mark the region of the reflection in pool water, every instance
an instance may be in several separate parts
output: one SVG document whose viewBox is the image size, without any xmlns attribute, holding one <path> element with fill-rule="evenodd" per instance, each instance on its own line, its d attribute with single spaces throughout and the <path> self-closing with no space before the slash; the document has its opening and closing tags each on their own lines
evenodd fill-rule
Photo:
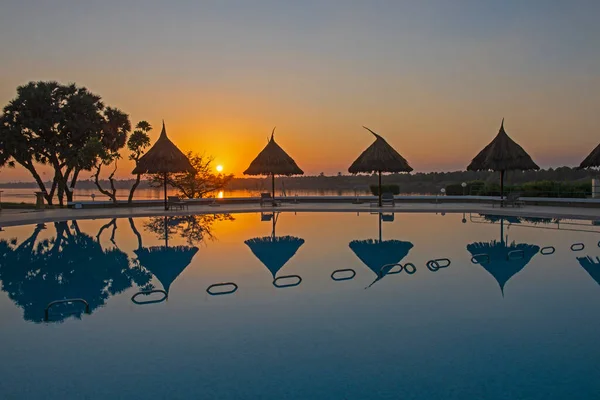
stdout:
<svg viewBox="0 0 600 400">
<path fill-rule="evenodd" d="M 505 217 L 496 218 L 489 216 L 485 216 L 485 218 L 494 222 L 499 221 L 500 227 L 500 241 L 493 240 L 489 242 L 477 242 L 467 245 L 467 249 L 472 255 L 475 261 L 482 266 L 495 278 L 498 283 L 503 296 L 504 296 L 504 288 L 508 280 L 524 268 L 538 252 L 540 248 L 539 246 L 527 244 L 517 244 L 514 242 L 507 244 L 508 240 L 504 234 L 504 225 Z M 513 217 L 512 219 L 519 223 L 521 222 Z M 478 255 L 480 259 L 477 261 Z"/>
<path fill-rule="evenodd" d="M 598 228 L 589 222 L 472 215 L 462 224 L 462 215 L 404 214 L 372 214 L 300 213 L 182 216 L 67 222 L 7 228 L 0 235 L 0 377 L 1 398 L 186 398 L 253 399 L 384 398 L 591 399 L 600 391 L 597 337 L 600 333 L 600 254 Z M 169 291 L 168 300 L 140 306 L 130 300 L 136 292 L 156 288 Z M 44 308 L 52 301 L 67 298 L 83 298 L 90 304 L 91 316 L 79 304 L 57 305 L 50 310 L 50 323 L 44 323 Z M 284 275 L 299 275 L 303 284 L 282 290 L 273 287 L 273 280 Z M 212 284 L 234 282 L 238 290 L 220 297 L 205 292 Z M 389 273 L 384 264 L 413 263 L 417 268 L 415 275 Z M 331 279 L 332 272 L 342 269 L 356 271 L 354 279 L 337 282 Z M 427 269 L 427 260 L 450 258 L 451 268 Z M 490 262 L 473 264 L 470 256 L 485 253 Z M 574 254 L 569 247 L 575 242 L 585 243 L 585 250 Z M 538 249 L 553 245 L 557 252 L 542 257 Z"/>
</svg>

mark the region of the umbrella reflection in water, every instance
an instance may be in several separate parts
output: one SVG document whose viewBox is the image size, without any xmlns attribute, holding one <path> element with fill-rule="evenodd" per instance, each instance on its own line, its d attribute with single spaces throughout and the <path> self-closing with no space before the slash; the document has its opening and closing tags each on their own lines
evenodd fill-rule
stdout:
<svg viewBox="0 0 600 400">
<path fill-rule="evenodd" d="M 600 258 L 596 257 L 595 261 L 592 257 L 578 257 L 577 259 L 579 263 L 592 278 L 600 285 Z"/>
<path fill-rule="evenodd" d="M 485 219 L 495 222 L 500 221 L 501 237 L 500 241 L 494 240 L 490 242 L 477 242 L 467 245 L 467 249 L 472 256 L 481 255 L 487 255 L 487 257 L 482 256 L 478 263 L 489 273 L 492 275 L 499 285 L 503 297 L 505 284 L 515 275 L 522 270 L 539 251 L 539 246 L 527 244 L 506 243 L 504 235 L 504 223 L 506 218 L 510 219 L 515 217 L 510 217 L 484 216 Z"/>
<path fill-rule="evenodd" d="M 414 245 L 410 242 L 395 240 L 382 240 L 382 220 L 394 220 L 386 214 L 378 213 L 379 229 L 379 239 L 354 240 L 349 243 L 349 247 L 364 264 L 375 273 L 377 277 L 368 287 L 370 287 L 389 273 L 391 269 L 390 267 L 386 271 L 382 271 L 382 268 L 387 265 L 399 263 L 402 259 L 406 257 Z"/>
<path fill-rule="evenodd" d="M 292 236 L 276 236 L 275 231 L 279 213 L 271 213 L 267 214 L 263 214 L 263 220 L 272 219 L 272 231 L 270 236 L 253 238 L 249 239 L 244 242 L 250 249 L 255 256 L 264 264 L 271 273 L 274 280 L 277 274 L 286 263 L 295 255 L 298 250 L 304 243 L 304 239 Z"/>
</svg>

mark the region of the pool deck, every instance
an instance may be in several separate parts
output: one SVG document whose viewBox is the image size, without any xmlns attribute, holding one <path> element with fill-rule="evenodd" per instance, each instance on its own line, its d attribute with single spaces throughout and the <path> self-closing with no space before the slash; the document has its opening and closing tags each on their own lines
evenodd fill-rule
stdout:
<svg viewBox="0 0 600 400">
<path fill-rule="evenodd" d="M 5 209 L 0 212 L 0 227 L 3 227 L 70 220 L 98 219 L 176 215 L 239 213 L 270 212 L 339 212 L 372 213 L 378 212 L 411 213 L 475 213 L 501 215 L 523 216 L 596 220 L 600 220 L 600 208 L 579 207 L 571 206 L 550 206 L 528 205 L 521 208 L 501 208 L 487 204 L 459 203 L 439 203 L 405 202 L 392 206 L 378 207 L 372 206 L 368 203 L 359 204 L 345 203 L 326 203 L 312 202 L 295 204 L 290 203 L 275 207 L 267 206 L 262 207 L 258 204 L 224 204 L 220 205 L 196 204 L 191 205 L 185 210 L 166 211 L 160 206 L 136 207 L 65 209 L 41 210 L 25 210 Z"/>
</svg>

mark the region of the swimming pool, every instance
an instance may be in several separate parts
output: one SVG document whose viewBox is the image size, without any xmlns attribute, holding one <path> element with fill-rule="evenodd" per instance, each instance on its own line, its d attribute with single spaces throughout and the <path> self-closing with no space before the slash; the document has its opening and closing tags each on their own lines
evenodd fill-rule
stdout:
<svg viewBox="0 0 600 400">
<path fill-rule="evenodd" d="M 5 228 L 0 234 L 0 397 L 4 399 L 90 398 L 347 399 L 483 398 L 488 399 L 593 399 L 600 391 L 600 259 L 600 227 L 589 221 L 507 217 L 475 214 L 375 214 L 365 213 L 260 213 L 72 221 Z M 82 298 L 86 303 L 58 304 L 45 311 L 50 302 L 67 298 Z M 131 297 L 142 290 L 166 290 L 168 299 L 161 293 Z"/>
</svg>

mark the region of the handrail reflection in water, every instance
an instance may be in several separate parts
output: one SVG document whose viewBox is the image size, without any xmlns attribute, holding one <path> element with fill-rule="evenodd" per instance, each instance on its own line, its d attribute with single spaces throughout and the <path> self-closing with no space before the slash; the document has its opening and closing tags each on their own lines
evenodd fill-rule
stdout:
<svg viewBox="0 0 600 400">
<path fill-rule="evenodd" d="M 44 311 L 44 320 L 47 322 L 49 319 L 49 309 L 55 305 L 62 304 L 71 304 L 77 302 L 84 304 L 85 308 L 85 312 L 86 314 L 90 314 L 91 312 L 89 303 L 85 300 L 80 298 L 72 298 L 74 299 L 70 299 L 58 300 L 50 302 L 46 307 Z"/>
<path fill-rule="evenodd" d="M 350 268 L 345 268 L 347 269 L 340 269 L 336 270 L 331 273 L 331 279 L 335 281 L 344 281 L 353 279 L 356 275 L 356 271 L 355 270 Z M 351 274 L 347 276 L 342 275 L 341 277 L 336 277 L 336 275 L 343 274 L 348 273 L 346 272 L 350 272 Z"/>
<path fill-rule="evenodd" d="M 223 283 L 216 283 L 209 286 L 206 290 L 207 293 L 213 296 L 222 295 L 232 294 L 238 290 L 238 286 L 236 283 L 232 282 L 227 282 Z M 226 286 L 231 286 L 231 290 L 219 291 L 216 292 L 212 289 L 223 287 L 228 287 Z"/>
<path fill-rule="evenodd" d="M 426 265 L 429 270 L 433 272 L 437 272 L 440 268 L 446 268 L 451 265 L 451 260 L 447 258 L 441 258 L 437 259 L 434 259 L 427 261 Z"/>
<path fill-rule="evenodd" d="M 294 287 L 300 285 L 301 281 L 302 283 L 302 278 L 298 275 L 286 275 L 284 276 L 280 276 L 273 280 L 273 286 L 280 288 Z M 279 284 L 278 281 L 280 280 L 291 279 L 294 278 L 298 281 L 295 282 Z"/>
<path fill-rule="evenodd" d="M 545 255 L 550 255 L 554 254 L 556 250 L 554 246 L 547 246 L 540 249 L 540 254 Z"/>
<path fill-rule="evenodd" d="M 154 290 L 150 290 L 142 291 L 138 292 L 131 297 L 131 301 L 134 303 L 139 305 L 152 304 L 160 303 L 164 301 L 168 298 L 168 294 L 165 290 L 159 289 L 152 289 Z M 163 294 L 163 297 L 158 299 L 151 300 L 145 301 L 140 301 L 136 300 L 137 297 L 141 295 L 148 296 L 155 293 L 159 293 Z"/>
</svg>

